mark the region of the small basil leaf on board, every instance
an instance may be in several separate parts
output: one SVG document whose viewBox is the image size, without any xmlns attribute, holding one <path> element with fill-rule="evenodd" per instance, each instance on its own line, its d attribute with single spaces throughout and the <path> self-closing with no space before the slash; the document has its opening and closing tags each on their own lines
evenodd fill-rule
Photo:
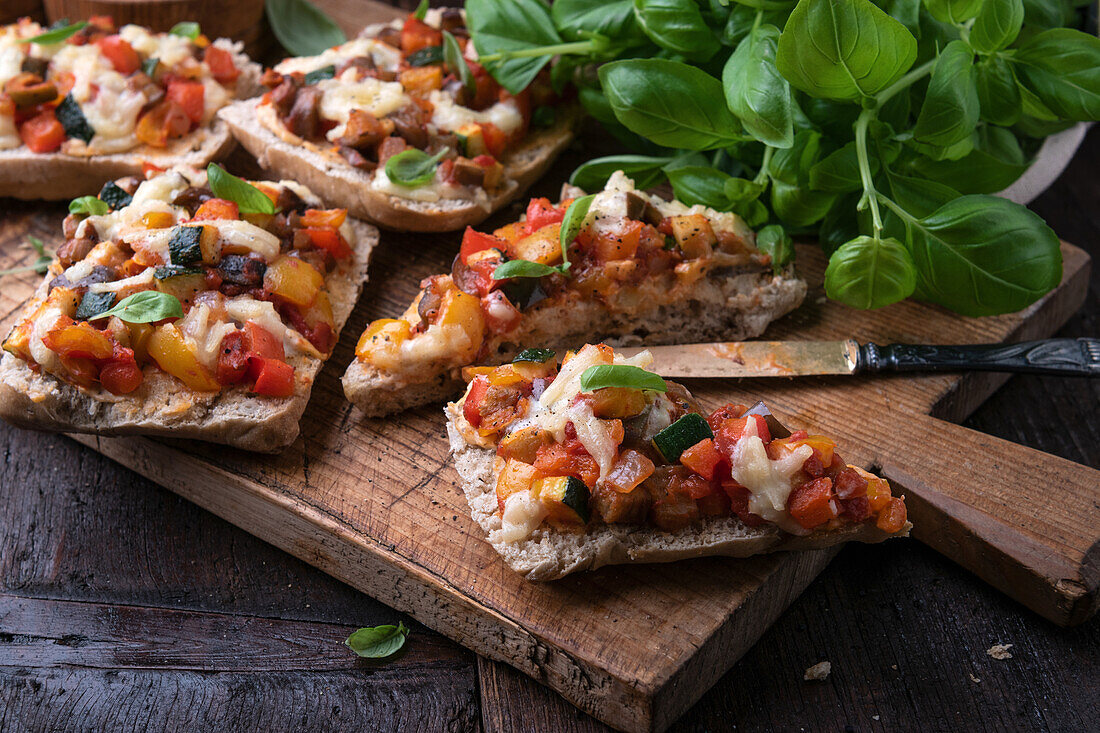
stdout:
<svg viewBox="0 0 1100 733">
<path fill-rule="evenodd" d="M 975 79 L 979 102 L 981 119 L 997 125 L 1010 126 L 1016 124 L 1022 113 L 1022 100 L 1020 88 L 1014 76 L 1009 62 L 997 54 L 978 63 L 975 70 Z"/>
<path fill-rule="evenodd" d="M 665 59 L 631 59 L 604 64 L 599 71 L 599 77 L 608 101 L 618 121 L 631 131 L 665 147 L 693 150 L 705 150 L 725 147 L 745 139 L 739 123 L 727 106 L 721 82 L 701 69 Z"/>
<path fill-rule="evenodd" d="M 352 633 L 344 642 L 347 647 L 361 657 L 378 659 L 391 656 L 402 648 L 405 643 L 409 630 L 401 621 L 398 625 L 384 625 L 361 628 Z"/>
<path fill-rule="evenodd" d="M 535 278 L 560 273 L 559 268 L 523 259 L 514 259 L 502 263 L 495 268 L 492 276 L 494 280 L 501 280 L 511 278 Z"/>
<path fill-rule="evenodd" d="M 935 19 L 943 23 L 958 24 L 975 17 L 986 0 L 924 0 L 924 5 Z"/>
<path fill-rule="evenodd" d="M 1081 121 L 1100 119 L 1100 38 L 1067 27 L 1042 31 L 1021 44 L 1011 58 L 1020 82 L 1039 98 L 1046 107 L 1059 117 L 1070 120 Z"/>
<path fill-rule="evenodd" d="M 928 89 L 913 132 L 914 138 L 925 143 L 943 146 L 949 146 L 967 137 L 974 131 L 980 112 L 978 93 L 974 78 L 974 52 L 966 43 L 960 40 L 949 43 L 939 55 L 929 81 Z"/>
<path fill-rule="evenodd" d="M 217 163 L 210 163 L 207 169 L 209 187 L 216 197 L 235 202 L 238 206 L 239 212 L 243 214 L 273 214 L 277 213 L 274 203 L 268 196 L 251 184 L 229 173 Z"/>
<path fill-rule="evenodd" d="M 410 187 L 422 186 L 432 182 L 439 162 L 447 154 L 445 149 L 431 156 L 416 148 L 409 148 L 393 156 L 386 161 L 385 172 L 390 181 L 399 185 Z"/>
<path fill-rule="evenodd" d="M 555 350 L 542 348 L 526 348 L 513 358 L 512 363 L 528 362 L 539 363 L 545 363 L 556 356 Z"/>
<path fill-rule="evenodd" d="M 789 82 L 777 71 L 775 64 L 776 49 L 780 32 L 774 25 L 762 25 L 749 34 L 728 59 L 723 69 L 722 82 L 727 103 L 731 111 L 739 118 L 745 129 L 758 140 L 775 148 L 789 148 L 793 143 L 793 104 Z"/>
<path fill-rule="evenodd" d="M 868 236 L 860 236 L 842 245 L 831 255 L 825 275 L 825 291 L 829 298 L 858 309 L 875 309 L 903 300 L 912 294 L 916 286 L 916 271 L 910 254 L 902 243 L 893 238 L 879 239 Z"/>
<path fill-rule="evenodd" d="M 181 304 L 176 296 L 160 291 L 149 290 L 136 293 L 125 298 L 113 307 L 99 314 L 97 318 L 106 318 L 110 316 L 115 316 L 126 322 L 133 323 L 148 323 L 170 318 L 180 318 L 184 315 Z"/>
<path fill-rule="evenodd" d="M 1015 40 L 1021 29 L 1024 18 L 1024 8 L 1022 0 L 985 0 L 971 28 L 968 41 L 978 53 L 990 54 L 1007 47 Z"/>
<path fill-rule="evenodd" d="M 633 180 L 637 189 L 647 189 L 663 181 L 665 177 L 663 167 L 671 161 L 672 157 L 663 157 L 632 155 L 617 155 L 589 160 L 574 170 L 569 180 L 571 184 L 586 190 L 601 190 L 614 171 L 621 170 Z"/>
<path fill-rule="evenodd" d="M 904 26 L 867 0 L 800 0 L 790 16 L 779 39 L 776 57 L 777 68 L 794 86 L 811 96 L 845 100 L 854 100 L 877 93 L 896 81 L 912 66 L 917 54 L 917 41 Z"/>
<path fill-rule="evenodd" d="M 265 13 L 274 34 L 281 45 L 294 56 L 315 56 L 329 48 L 345 43 L 348 38 L 332 19 L 307 0 L 266 0 Z"/>
<path fill-rule="evenodd" d="M 457 76 L 467 91 L 476 93 L 476 80 L 466 60 L 463 55 L 462 50 L 455 37 L 448 31 L 443 31 L 443 58 L 445 63 Z"/>
<path fill-rule="evenodd" d="M 562 40 L 554 28 L 548 6 L 540 0 L 510 0 L 504 3 L 497 0 L 467 0 L 465 7 L 467 15 L 467 25 L 479 56 L 484 57 L 504 53 L 560 44 Z M 481 63 L 499 83 L 512 94 L 518 94 L 527 87 L 538 73 L 552 59 L 552 53 L 532 57 L 506 58 Z"/>
<path fill-rule="evenodd" d="M 782 226 L 774 224 L 763 227 L 756 233 L 756 248 L 761 251 L 771 256 L 773 272 L 777 275 L 793 257 L 794 253 L 793 242 Z"/>
<path fill-rule="evenodd" d="M 596 365 L 586 369 L 581 375 L 580 384 L 582 392 L 589 392 L 599 389 L 610 387 L 647 390 L 657 392 L 667 392 L 666 382 L 658 375 L 639 367 L 628 365 Z"/>
<path fill-rule="evenodd" d="M 168 32 L 170 34 L 194 40 L 198 38 L 201 33 L 200 25 L 196 22 L 190 22 L 186 21 L 175 24 Z"/>
<path fill-rule="evenodd" d="M 52 28 L 45 32 L 30 38 L 21 40 L 21 43 L 35 43 L 41 45 L 48 45 L 62 42 L 73 36 L 87 25 L 86 20 L 56 28 Z"/>
<path fill-rule="evenodd" d="M 591 205 L 596 194 L 590 194 L 574 200 L 567 209 L 561 224 L 560 235 L 560 244 L 563 262 L 560 268 L 563 272 L 569 269 L 571 264 L 568 258 L 568 247 L 578 235 L 584 223 Z"/>
<path fill-rule="evenodd" d="M 425 18 L 430 5 L 428 0 L 421 0 L 414 11 L 413 16 L 417 19 L 423 21 Z"/>
<path fill-rule="evenodd" d="M 1058 238 L 1039 216 L 1024 207 L 999 197 L 984 195 L 967 195 L 950 201 L 931 214 L 911 223 L 909 247 L 917 272 L 920 296 L 966 316 L 985 316 L 1020 311 L 1059 284 L 1062 272 L 1062 262 Z"/>
<path fill-rule="evenodd" d="M 97 216 L 109 213 L 110 209 L 109 205 L 105 202 L 100 200 L 95 196 L 87 195 L 70 201 L 69 206 L 69 212 L 75 214 L 93 215 Z"/>
<path fill-rule="evenodd" d="M 706 61 L 716 53 L 720 45 L 716 37 L 708 27 L 695 0 L 633 0 L 635 17 L 644 33 L 656 44 L 662 48 L 696 61 Z"/>
</svg>

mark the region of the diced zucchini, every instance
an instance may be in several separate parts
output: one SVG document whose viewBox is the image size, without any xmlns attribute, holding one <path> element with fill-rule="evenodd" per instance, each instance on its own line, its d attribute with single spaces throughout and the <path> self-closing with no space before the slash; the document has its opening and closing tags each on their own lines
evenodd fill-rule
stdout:
<svg viewBox="0 0 1100 733">
<path fill-rule="evenodd" d="M 571 476 L 557 476 L 534 480 L 532 487 L 532 493 L 538 496 L 548 511 L 547 518 L 561 522 L 586 525 L 590 517 L 589 503 L 590 499 L 590 491 L 583 481 Z"/>
<path fill-rule="evenodd" d="M 201 261 L 203 257 L 201 246 L 203 227 L 199 226 L 191 227 L 181 227 L 176 228 L 169 243 L 170 262 L 174 265 L 189 265 Z"/>
<path fill-rule="evenodd" d="M 683 451 L 705 439 L 714 437 L 712 431 L 706 420 L 697 413 L 688 413 L 655 435 L 652 440 L 653 445 L 670 464 L 678 462 Z"/>
<path fill-rule="evenodd" d="M 334 65 L 328 65 L 312 71 L 305 74 L 303 80 L 303 84 L 307 86 L 314 85 L 323 80 L 333 78 L 335 75 L 336 69 Z"/>
<path fill-rule="evenodd" d="M 70 92 L 56 108 L 55 115 L 63 127 L 67 136 L 73 138 L 82 140 L 86 143 L 90 142 L 96 133 L 85 117 L 79 105 Z"/>
<path fill-rule="evenodd" d="M 175 265 L 157 266 L 154 270 L 154 276 L 158 290 L 175 296 L 185 306 L 192 302 L 195 294 L 205 289 L 205 272 L 200 268 Z"/>
<path fill-rule="evenodd" d="M 165 280 L 182 276 L 197 275 L 204 275 L 203 269 L 199 267 L 192 267 L 175 264 L 163 265 L 154 267 L 154 278 L 158 280 Z"/>
<path fill-rule="evenodd" d="M 466 139 L 461 153 L 466 157 L 471 159 L 488 152 L 484 140 L 484 135 L 481 127 L 476 123 L 469 123 L 459 127 L 456 133 Z"/>
<path fill-rule="evenodd" d="M 74 316 L 76 320 L 91 320 L 100 313 L 110 309 L 114 304 L 116 297 L 115 293 L 111 292 L 92 292 L 90 291 L 85 293 L 78 307 Z"/>
<path fill-rule="evenodd" d="M 132 201 L 132 195 L 127 192 L 112 181 L 108 181 L 102 188 L 99 194 L 98 198 L 110 206 L 113 211 L 129 205 Z"/>
<path fill-rule="evenodd" d="M 513 358 L 512 363 L 527 362 L 545 363 L 555 356 L 555 351 L 551 349 L 537 348 L 526 348 Z"/>
</svg>

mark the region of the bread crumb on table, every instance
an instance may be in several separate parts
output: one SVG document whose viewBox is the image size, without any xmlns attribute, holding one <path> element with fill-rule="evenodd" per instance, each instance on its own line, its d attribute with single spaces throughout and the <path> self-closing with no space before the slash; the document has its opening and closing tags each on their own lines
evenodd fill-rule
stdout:
<svg viewBox="0 0 1100 733">
<path fill-rule="evenodd" d="M 980 678 L 976 677 L 973 673 L 969 673 L 969 677 L 971 681 L 975 683 L 979 683 L 981 682 Z"/>
<path fill-rule="evenodd" d="M 818 681 L 826 679 L 831 672 L 831 662 L 827 661 L 822 661 L 806 669 L 804 673 L 803 681 Z"/>
<path fill-rule="evenodd" d="M 1011 644 L 997 644 L 990 647 L 987 651 L 987 655 L 997 660 L 1005 660 L 1013 658 L 1013 654 L 1008 651 L 1015 645 Z"/>
</svg>

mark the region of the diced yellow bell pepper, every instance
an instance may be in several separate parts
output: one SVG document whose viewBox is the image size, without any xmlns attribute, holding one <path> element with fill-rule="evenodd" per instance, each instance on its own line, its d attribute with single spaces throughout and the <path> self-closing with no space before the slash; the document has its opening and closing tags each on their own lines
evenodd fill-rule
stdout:
<svg viewBox="0 0 1100 733">
<path fill-rule="evenodd" d="M 467 344 L 454 355 L 462 360 L 470 360 L 474 358 L 481 347 L 486 326 L 479 298 L 457 289 L 446 291 L 443 298 L 437 323 L 444 328 L 458 326 L 467 336 Z"/>
<path fill-rule="evenodd" d="M 515 459 L 508 459 L 503 469 L 498 476 L 496 487 L 496 492 L 498 503 L 498 509 L 503 512 L 506 500 L 515 493 L 529 489 L 535 479 L 535 470 L 534 466 Z"/>
<path fill-rule="evenodd" d="M 410 68 L 399 73 L 398 80 L 408 94 L 427 97 L 431 92 L 442 88 L 442 67 L 436 65 Z"/>
<path fill-rule="evenodd" d="M 134 352 L 136 361 L 140 364 L 148 360 L 149 355 L 148 350 L 148 345 L 149 341 L 156 329 L 152 324 L 146 323 L 123 323 L 129 332 L 130 341 L 129 346 Z"/>
<path fill-rule="evenodd" d="M 144 214 L 142 218 L 142 225 L 148 229 L 163 229 L 171 227 L 175 225 L 175 218 L 170 212 L 163 212 L 155 211 Z"/>
<path fill-rule="evenodd" d="M 508 253 L 512 258 L 522 259 L 549 265 L 554 265 L 561 261 L 561 254 L 560 235 L 561 225 L 556 223 L 542 227 L 533 233 L 510 243 Z"/>
<path fill-rule="evenodd" d="M 508 459 L 514 459 L 533 464 L 536 459 L 538 448 L 551 442 L 551 436 L 536 426 L 532 425 L 521 429 L 504 437 L 500 442 L 498 448 L 498 455 Z"/>
<path fill-rule="evenodd" d="M 686 258 L 691 259 L 710 255 L 717 238 L 708 219 L 703 214 L 693 214 L 689 215 L 671 217 L 670 222 L 675 240 Z"/>
<path fill-rule="evenodd" d="M 313 303 L 324 284 L 324 276 L 308 263 L 300 259 L 286 255 L 281 255 L 267 267 L 264 278 L 265 287 L 272 293 L 299 307 L 306 307 Z"/>
<path fill-rule="evenodd" d="M 487 153 L 487 148 L 485 144 L 483 132 L 479 124 L 474 123 L 469 123 L 462 126 L 456 130 L 457 134 L 465 137 L 465 149 L 463 152 L 464 156 L 471 159 Z"/>
<path fill-rule="evenodd" d="M 406 320 L 392 319 L 380 319 L 371 323 L 361 336 L 357 344 L 356 353 L 357 357 L 367 362 L 380 366 L 388 365 L 394 361 L 401 344 L 410 337 L 410 325 Z"/>
<path fill-rule="evenodd" d="M 149 354 L 162 370 L 179 379 L 192 389 L 198 391 L 219 391 L 221 386 L 199 361 L 196 355 L 188 346 L 183 336 L 173 323 L 158 326 L 149 339 L 147 348 Z"/>
</svg>

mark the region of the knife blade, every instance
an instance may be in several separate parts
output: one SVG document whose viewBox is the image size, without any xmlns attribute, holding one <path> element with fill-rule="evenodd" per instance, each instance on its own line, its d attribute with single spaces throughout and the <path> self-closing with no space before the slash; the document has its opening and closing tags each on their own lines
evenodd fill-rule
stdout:
<svg viewBox="0 0 1100 733">
<path fill-rule="evenodd" d="M 654 358 L 651 370 L 665 377 L 693 378 L 792 377 L 815 375 L 851 375 L 864 372 L 907 371 L 994 371 L 1072 376 L 1100 376 L 1100 338 L 1051 339 L 1011 344 L 924 345 L 859 343 L 853 339 L 834 341 L 761 341 L 713 343 L 616 349 L 627 358 L 647 349 Z"/>
</svg>

